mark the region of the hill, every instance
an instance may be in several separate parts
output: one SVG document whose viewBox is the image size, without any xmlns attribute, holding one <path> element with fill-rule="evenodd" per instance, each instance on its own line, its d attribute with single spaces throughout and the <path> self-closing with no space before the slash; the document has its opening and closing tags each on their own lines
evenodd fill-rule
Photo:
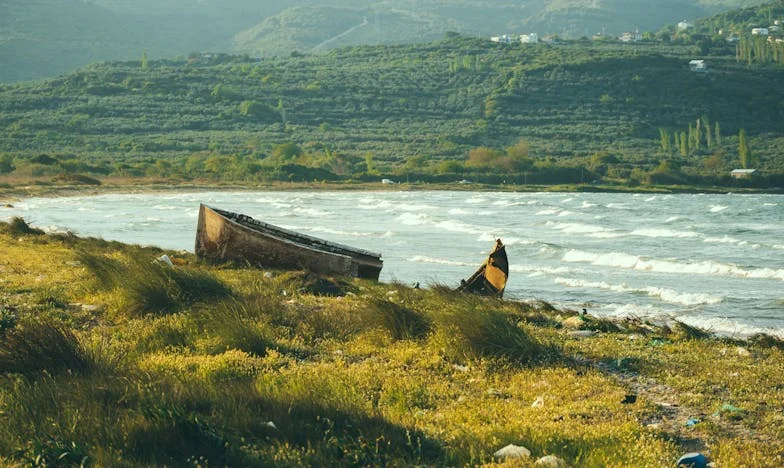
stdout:
<svg viewBox="0 0 784 468">
<path fill-rule="evenodd" d="M 160 1 L 97 0 L 90 2 L 71 0 L 37 0 L 31 1 L 9 0 L 0 5 L 0 82 L 11 82 L 55 75 L 96 61 L 137 59 L 144 51 L 152 58 L 168 58 L 200 51 L 248 53 L 254 56 L 288 55 L 292 52 L 324 51 L 348 45 L 419 43 L 442 37 L 447 30 L 482 37 L 506 33 L 536 32 L 542 35 L 557 34 L 565 38 L 578 38 L 600 32 L 611 35 L 634 29 L 655 30 L 684 18 L 698 18 L 734 7 L 757 4 L 758 0 L 667 0 L 663 2 L 604 0 L 574 0 L 513 2 L 505 0 L 456 1 L 417 0 L 368 2 L 356 0 L 278 1 L 264 0 L 198 1 L 180 0 Z"/>
<path fill-rule="evenodd" d="M 747 66 L 730 57 L 708 57 L 710 73 L 692 73 L 688 63 L 699 52 L 695 46 L 648 43 L 629 44 L 583 41 L 557 45 L 511 46 L 455 36 L 425 45 L 351 47 L 320 54 L 255 60 L 214 54 L 195 55 L 188 61 L 118 62 L 89 67 L 57 79 L 0 88 L 0 150 L 22 160 L 44 153 L 69 154 L 108 165 L 104 170 L 117 171 L 116 164 L 164 161 L 183 163 L 192 155 L 252 158 L 236 166 L 238 172 L 224 171 L 221 177 L 252 177 L 259 172 L 256 162 L 291 160 L 304 152 L 313 158 L 299 163 L 344 175 L 356 173 L 370 157 L 385 170 L 418 166 L 427 171 L 461 172 L 460 165 L 436 169 L 440 161 L 465 162 L 472 150 L 484 146 L 500 152 L 521 142 L 526 150 L 519 155 L 574 166 L 602 166 L 587 159 L 602 154 L 617 162 L 614 175 L 628 180 L 634 170 L 652 170 L 666 159 L 699 172 L 722 174 L 737 164 L 737 134 L 742 128 L 751 139 L 757 167 L 776 172 L 784 167 L 781 151 L 784 90 L 779 66 Z M 298 152 L 275 156 L 274 147 L 288 142 L 299 146 Z M 341 168 L 337 155 L 354 160 Z M 243 175 L 241 168 L 249 164 L 257 169 Z"/>
</svg>

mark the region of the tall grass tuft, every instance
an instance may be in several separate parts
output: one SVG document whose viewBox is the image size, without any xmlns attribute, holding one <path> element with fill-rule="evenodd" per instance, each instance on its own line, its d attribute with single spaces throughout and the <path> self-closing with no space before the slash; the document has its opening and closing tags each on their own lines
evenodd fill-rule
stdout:
<svg viewBox="0 0 784 468">
<path fill-rule="evenodd" d="M 82 373 L 91 369 L 92 363 L 90 357 L 77 338 L 65 325 L 42 322 L 29 322 L 10 330 L 0 342 L 0 372 L 21 374 L 30 376 L 46 371 L 52 374 L 67 371 Z"/>
<path fill-rule="evenodd" d="M 705 340 L 714 337 L 713 333 L 698 327 L 692 326 L 678 320 L 675 320 L 672 325 L 668 327 L 670 332 L 669 334 L 671 338 L 685 340 Z"/>
<path fill-rule="evenodd" d="M 504 358 L 519 364 L 532 362 L 547 352 L 546 348 L 540 343 L 522 326 L 517 324 L 513 316 L 499 310 L 495 301 L 469 295 L 439 291 L 430 302 L 429 310 L 437 330 L 433 341 L 448 357 L 457 359 L 466 358 L 470 359 L 483 357 Z"/>
<path fill-rule="evenodd" d="M 395 340 L 416 339 L 426 336 L 432 330 L 432 322 L 430 318 L 422 314 L 411 309 L 387 300 L 378 298 L 372 298 L 366 307 L 365 313 L 366 321 L 370 321 L 369 325 L 376 325 L 388 331 Z"/>
<path fill-rule="evenodd" d="M 265 355 L 268 348 L 274 345 L 274 335 L 269 324 L 262 320 L 264 301 L 257 303 L 236 300 L 225 302 L 215 307 L 211 307 L 203 311 L 201 315 L 204 327 L 219 338 L 220 345 L 226 349 L 236 349 L 260 356 Z"/>
<path fill-rule="evenodd" d="M 12 235 L 41 235 L 45 232 L 36 228 L 31 227 L 23 218 L 19 217 L 14 217 L 7 224 L 3 222 L 2 230 Z"/>
<path fill-rule="evenodd" d="M 120 289 L 123 309 L 132 317 L 139 317 L 148 314 L 165 314 L 175 312 L 186 306 L 196 302 L 227 298 L 232 296 L 231 288 L 208 271 L 192 268 L 177 267 L 173 268 L 150 261 L 143 261 L 141 256 L 127 258 L 124 262 L 106 257 L 85 252 L 80 252 L 79 261 L 94 275 L 100 287 Z"/>
</svg>

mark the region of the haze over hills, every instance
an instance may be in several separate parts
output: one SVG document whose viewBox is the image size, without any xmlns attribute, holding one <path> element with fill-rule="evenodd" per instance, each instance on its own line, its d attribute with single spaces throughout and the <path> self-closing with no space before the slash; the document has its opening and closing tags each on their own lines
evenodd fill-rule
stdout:
<svg viewBox="0 0 784 468">
<path fill-rule="evenodd" d="M 617 34 L 625 30 L 657 30 L 667 24 L 686 18 L 694 19 L 732 8 L 763 3 L 758 0 L 667 0 L 656 2 L 637 0 L 529 0 L 525 1 L 493 0 L 397 0 L 371 1 L 363 0 L 292 0 L 284 3 L 276 0 L 138 0 L 4 0 L 0 5 L 0 82 L 12 82 L 56 75 L 96 61 L 139 58 L 145 52 L 152 58 L 172 57 L 198 51 L 246 53 L 255 56 L 287 55 L 293 52 L 317 52 L 348 45 L 426 42 L 443 36 L 446 31 L 455 31 L 467 35 L 488 36 L 494 34 L 532 32 L 575 38 L 596 33 Z"/>
</svg>

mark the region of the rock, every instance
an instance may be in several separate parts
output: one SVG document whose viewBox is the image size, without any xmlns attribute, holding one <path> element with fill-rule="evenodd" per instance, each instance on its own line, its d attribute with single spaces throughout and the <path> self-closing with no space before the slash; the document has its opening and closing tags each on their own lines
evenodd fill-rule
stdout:
<svg viewBox="0 0 784 468">
<path fill-rule="evenodd" d="M 165 255 L 162 255 L 156 259 L 156 262 L 166 265 L 170 267 L 174 267 L 174 265 L 168 255 L 164 254 Z"/>
<path fill-rule="evenodd" d="M 273 273 L 269 271 L 263 273 L 263 277 L 266 279 L 272 279 L 273 277 Z"/>
<path fill-rule="evenodd" d="M 686 466 L 694 468 L 707 468 L 708 464 L 708 458 L 704 455 L 700 453 L 695 452 L 685 454 L 677 461 L 676 466 Z"/>
<path fill-rule="evenodd" d="M 736 348 L 736 352 L 738 356 L 743 357 L 749 357 L 751 354 L 748 349 L 739 346 Z"/>
<path fill-rule="evenodd" d="M 592 336 L 596 334 L 597 333 L 591 330 L 574 330 L 576 331 L 571 331 L 566 334 L 569 336 L 575 338 L 587 338 Z"/>
<path fill-rule="evenodd" d="M 3 207 L 6 208 L 13 208 L 15 207 L 11 204 L 4 204 Z"/>
<path fill-rule="evenodd" d="M 81 304 L 81 309 L 86 312 L 100 312 L 104 310 L 103 306 L 99 305 L 87 304 Z"/>
<path fill-rule="evenodd" d="M 469 367 L 464 365 L 454 364 L 453 363 L 453 368 L 461 372 L 467 372 L 469 371 Z"/>
<path fill-rule="evenodd" d="M 539 466 L 549 468 L 568 468 L 568 466 L 564 460 L 554 455 L 548 455 L 538 459 L 535 463 L 535 466 Z"/>
<path fill-rule="evenodd" d="M 509 444 L 495 452 L 494 455 L 495 458 L 504 459 L 526 459 L 530 457 L 531 453 L 526 447 L 518 446 L 513 444 Z"/>
<path fill-rule="evenodd" d="M 578 329 L 585 324 L 585 319 L 580 316 L 572 316 L 568 317 L 562 321 L 562 325 L 567 328 L 574 329 Z"/>
</svg>

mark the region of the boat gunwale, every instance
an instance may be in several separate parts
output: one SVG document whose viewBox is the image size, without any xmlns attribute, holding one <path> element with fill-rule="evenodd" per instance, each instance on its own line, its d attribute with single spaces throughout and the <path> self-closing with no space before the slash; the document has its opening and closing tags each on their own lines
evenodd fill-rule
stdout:
<svg viewBox="0 0 784 468">
<path fill-rule="evenodd" d="M 243 229 L 249 230 L 272 238 L 278 241 L 321 254 L 325 254 L 346 257 L 358 263 L 383 265 L 381 254 L 314 237 L 270 224 L 256 219 L 250 216 L 215 208 L 202 204 L 204 208 L 209 209 L 229 222 Z M 308 242 L 298 242 L 297 239 L 306 239 Z M 241 216 L 246 219 L 236 219 Z M 287 237 L 276 235 L 280 233 Z M 359 255 L 369 258 L 357 257 Z M 253 229 L 257 227 L 262 229 Z"/>
</svg>

